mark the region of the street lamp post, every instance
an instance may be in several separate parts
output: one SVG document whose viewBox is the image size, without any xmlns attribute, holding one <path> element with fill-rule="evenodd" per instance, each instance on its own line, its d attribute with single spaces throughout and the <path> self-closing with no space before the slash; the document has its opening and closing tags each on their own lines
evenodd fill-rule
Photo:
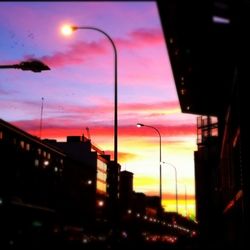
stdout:
<svg viewBox="0 0 250 250">
<path fill-rule="evenodd" d="M 167 162 L 161 162 L 168 165 L 172 167 L 173 167 L 173 168 L 175 172 L 175 192 L 176 206 L 176 211 L 178 214 L 178 193 L 177 178 L 177 171 L 176 167 L 172 164 Z"/>
<path fill-rule="evenodd" d="M 74 31 L 81 29 L 98 31 L 99 32 L 103 34 L 110 42 L 112 46 L 114 54 L 114 162 L 115 170 L 119 171 L 118 168 L 118 117 L 117 112 L 118 114 L 118 99 L 117 95 L 118 89 L 118 82 L 117 78 L 118 72 L 117 74 L 118 69 L 117 62 L 117 50 L 114 42 L 110 36 L 107 33 L 100 29 L 95 27 L 89 26 L 67 26 L 67 25 L 62 27 L 62 31 L 64 35 L 69 35 Z M 119 224 L 118 197 L 118 193 L 117 193 L 114 198 L 112 194 L 112 199 L 113 203 L 110 208 L 111 208 L 111 220 L 113 223 L 113 229 L 112 244 L 116 244 L 115 243 L 117 239 Z M 118 189 L 118 182 L 117 184 L 117 191 Z M 117 176 L 117 182 L 118 180 L 118 174 Z"/>
<path fill-rule="evenodd" d="M 186 183 L 185 186 L 185 204 L 186 218 L 188 216 L 187 205 L 187 192 Z"/>
<path fill-rule="evenodd" d="M 160 162 L 159 167 L 159 191 L 160 201 L 160 205 L 162 205 L 162 175 L 161 162 L 162 164 L 161 159 L 161 135 L 158 129 L 152 126 L 146 125 L 141 123 L 137 123 L 137 127 L 142 127 L 142 126 L 151 128 L 153 129 L 158 133 L 159 137 L 159 164 Z"/>
<path fill-rule="evenodd" d="M 62 32 L 66 35 L 68 35 L 74 31 L 81 29 L 92 30 L 98 31 L 99 32 L 106 36 L 110 42 L 113 48 L 114 54 L 114 162 L 116 167 L 117 167 L 118 157 L 118 117 L 117 112 L 118 114 L 117 99 L 118 101 L 117 92 L 118 88 L 117 73 L 117 50 L 114 42 L 108 34 L 102 30 L 98 28 L 90 26 L 65 26 L 62 28 Z"/>
<path fill-rule="evenodd" d="M 32 59 L 33 60 L 26 61 L 22 61 L 22 62 L 18 64 L 6 65 L 0 65 L 0 69 L 11 69 L 9 68 L 16 69 L 20 69 L 26 71 L 32 71 L 37 73 L 46 70 L 50 70 L 50 69 L 47 65 L 42 62 L 41 61 Z"/>
</svg>

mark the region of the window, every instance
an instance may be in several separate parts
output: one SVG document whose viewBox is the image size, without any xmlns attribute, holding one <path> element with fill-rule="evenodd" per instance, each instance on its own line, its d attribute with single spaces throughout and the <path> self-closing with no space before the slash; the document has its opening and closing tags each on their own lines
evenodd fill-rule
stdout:
<svg viewBox="0 0 250 250">
<path fill-rule="evenodd" d="M 107 175 L 107 164 L 99 159 L 97 159 L 97 191 L 104 193 L 106 193 L 106 189 L 107 187 L 106 183 Z"/>
<path fill-rule="evenodd" d="M 106 193 L 106 183 L 104 183 L 100 181 L 97 180 L 97 191 L 100 193 Z"/>
<path fill-rule="evenodd" d="M 36 158 L 34 164 L 37 168 L 39 165 L 39 160 L 37 159 Z"/>
<path fill-rule="evenodd" d="M 25 146 L 25 142 L 24 141 L 20 141 L 20 145 L 23 150 Z"/>
<path fill-rule="evenodd" d="M 40 156 L 42 151 L 40 148 L 39 149 L 38 147 L 37 151 Z"/>
</svg>

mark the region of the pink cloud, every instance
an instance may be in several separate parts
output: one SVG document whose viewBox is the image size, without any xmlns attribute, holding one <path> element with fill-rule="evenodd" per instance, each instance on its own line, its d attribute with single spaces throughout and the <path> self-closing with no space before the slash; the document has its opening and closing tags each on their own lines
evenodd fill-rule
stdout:
<svg viewBox="0 0 250 250">
<path fill-rule="evenodd" d="M 84 106 L 80 105 L 68 104 L 56 102 L 54 103 L 46 101 L 45 109 L 47 113 L 51 114 L 52 113 L 57 114 L 59 118 L 63 113 L 67 119 L 76 115 L 88 115 L 93 117 L 95 115 L 99 115 L 100 113 L 105 114 L 109 116 L 113 114 L 113 102 L 109 103 L 105 98 L 98 98 L 99 102 L 97 105 Z M 178 101 L 173 101 L 171 102 L 145 103 L 123 103 L 119 104 L 119 110 L 120 118 L 128 112 L 132 115 L 134 114 L 138 117 L 138 112 L 142 112 L 148 111 L 148 114 L 156 112 L 157 114 L 161 111 L 168 110 L 179 110 L 179 105 Z M 8 108 L 10 105 L 17 106 L 21 109 L 26 110 L 33 111 L 37 112 L 37 107 L 40 107 L 41 101 L 27 101 L 11 100 L 13 101 L 0 100 L 1 106 L 3 108 Z"/>
<path fill-rule="evenodd" d="M 64 52 L 55 52 L 53 55 L 49 56 L 45 56 L 41 57 L 41 60 L 45 62 L 47 64 L 52 67 L 61 67 L 67 65 L 75 65 L 83 63 L 90 56 L 94 56 L 98 54 L 104 54 L 106 51 L 105 47 L 100 43 L 93 42 L 89 43 L 85 42 L 79 42 L 74 44 L 73 44 L 68 51 Z"/>
<path fill-rule="evenodd" d="M 108 51 L 107 46 L 106 38 L 100 40 L 97 42 L 87 42 L 83 41 L 71 44 L 68 50 L 64 52 L 54 52 L 54 54 L 42 56 L 40 59 L 51 67 L 62 67 L 66 65 L 76 65 L 80 64 L 84 62 L 91 57 L 95 57 L 97 55 L 104 54 Z M 129 34 L 129 39 L 121 39 L 123 38 L 113 39 L 117 47 L 121 46 L 122 47 L 127 49 L 136 48 L 140 48 L 146 46 L 150 46 L 161 43 L 164 44 L 163 36 L 161 30 L 157 29 L 139 29 L 134 31 Z M 32 55 L 26 55 L 24 59 L 29 59 L 35 57 Z"/>
<path fill-rule="evenodd" d="M 140 28 L 142 29 L 138 29 L 130 33 L 132 39 L 137 41 L 137 43 L 150 45 L 151 46 L 154 44 L 163 43 L 164 41 L 163 35 L 161 30 L 159 29 L 152 29 Z"/>
<path fill-rule="evenodd" d="M 134 111 L 157 110 L 162 109 L 179 109 L 179 102 L 177 101 L 173 101 L 169 102 L 160 102 L 154 103 L 134 103 L 122 104 L 118 106 L 123 110 Z"/>
<path fill-rule="evenodd" d="M 142 47 L 148 46 L 151 47 L 156 45 L 157 44 L 161 44 L 163 45 L 165 43 L 163 34 L 161 30 L 159 29 L 151 29 L 141 28 L 133 31 L 128 34 L 128 38 L 119 38 L 115 39 L 115 44 L 119 47 L 125 49 L 139 49 Z"/>
<path fill-rule="evenodd" d="M 113 105 L 110 105 L 104 102 L 99 104 L 98 106 L 89 106 L 85 107 L 80 105 L 74 105 L 59 103 L 46 103 L 44 109 L 46 114 L 43 119 L 44 129 L 47 129 L 48 135 L 53 137 L 53 131 L 59 128 L 64 130 L 61 136 L 65 136 L 72 130 L 76 131 L 81 131 L 84 122 L 87 126 L 91 126 L 95 131 L 95 135 L 106 136 L 113 136 L 113 127 L 112 123 L 113 111 Z M 178 101 L 172 102 L 161 102 L 153 104 L 148 103 L 144 104 L 140 103 L 124 104 L 119 105 L 119 136 L 134 136 L 138 137 L 142 132 L 144 136 L 152 137 L 152 131 L 148 129 L 139 130 L 136 126 L 138 119 L 144 115 L 139 112 L 146 112 L 148 118 L 148 114 L 154 114 L 155 118 L 163 116 L 162 112 L 163 108 L 167 110 L 175 110 L 179 108 Z M 166 125 L 158 124 L 156 119 L 153 125 L 161 131 L 162 136 L 177 136 L 196 135 L 196 125 L 194 124 L 187 123 L 178 120 L 169 120 Z M 41 104 L 37 102 L 28 101 L 26 102 L 20 102 L 9 103 L 9 105 L 17 106 L 29 113 L 37 113 L 37 109 Z M 39 119 L 40 118 L 31 120 L 20 120 L 15 122 L 17 125 L 26 130 L 30 130 L 34 131 L 38 129 Z M 4 108 L 9 109 L 8 103 L 2 103 Z M 57 131 L 54 136 L 58 136 Z M 102 115 L 100 118 L 100 112 Z"/>
<path fill-rule="evenodd" d="M 74 120 L 53 118 L 43 119 L 43 132 L 44 136 L 51 137 L 65 137 L 70 134 L 80 135 L 81 131 L 83 131 L 84 126 L 81 121 L 77 122 Z M 183 125 L 172 126 L 168 126 L 156 125 L 159 130 L 162 136 L 168 137 L 175 136 L 181 136 L 196 135 L 196 126 L 192 125 L 182 124 Z M 119 126 L 119 136 L 124 137 L 139 137 L 142 133 L 144 137 L 152 137 L 152 131 L 148 129 L 143 130 L 139 129 L 134 125 L 129 126 Z M 39 129 L 39 119 L 32 120 L 25 120 L 12 122 L 17 126 L 33 134 L 37 134 L 37 130 Z M 94 135 L 99 136 L 112 137 L 114 131 L 113 126 L 105 125 L 98 125 L 90 124 Z"/>
</svg>

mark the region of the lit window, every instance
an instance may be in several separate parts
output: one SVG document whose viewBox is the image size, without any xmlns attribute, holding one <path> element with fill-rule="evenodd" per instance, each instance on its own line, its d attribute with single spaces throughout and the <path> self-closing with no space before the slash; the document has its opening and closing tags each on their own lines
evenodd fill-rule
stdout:
<svg viewBox="0 0 250 250">
<path fill-rule="evenodd" d="M 23 148 L 24 150 L 25 145 L 24 141 L 20 141 L 20 145 L 22 149 Z"/>
<path fill-rule="evenodd" d="M 103 200 L 99 200 L 97 204 L 99 207 L 103 207 L 104 205 L 104 201 Z"/>
<path fill-rule="evenodd" d="M 45 160 L 44 163 L 44 167 L 47 167 L 49 165 L 49 161 L 47 160 Z"/>
<path fill-rule="evenodd" d="M 100 181 L 106 182 L 107 175 L 105 174 L 107 173 L 104 173 L 98 169 L 97 172 L 97 179 L 102 180 Z"/>
<path fill-rule="evenodd" d="M 97 191 L 101 192 L 102 193 L 106 193 L 107 185 L 106 187 L 107 171 L 107 164 L 99 159 L 97 159 L 97 184 L 96 182 L 97 186 Z"/>
<path fill-rule="evenodd" d="M 43 168 L 45 168 L 49 166 L 49 161 L 45 160 L 43 163 Z"/>
<path fill-rule="evenodd" d="M 211 135 L 212 133 L 212 136 L 218 136 L 218 128 L 213 128 L 212 131 Z"/>
<path fill-rule="evenodd" d="M 47 158 L 50 159 L 51 158 L 51 154 L 49 153 L 48 152 Z"/>
<path fill-rule="evenodd" d="M 87 183 L 89 185 L 93 184 L 92 183 L 92 180 L 88 180 Z"/>
<path fill-rule="evenodd" d="M 214 23 L 222 24 L 226 25 L 230 23 L 230 19 L 223 17 L 217 16 L 213 16 L 212 19 Z"/>
<path fill-rule="evenodd" d="M 213 124 L 218 123 L 218 118 L 213 116 L 212 118 L 211 116 L 211 123 Z"/>
<path fill-rule="evenodd" d="M 97 191 L 100 193 L 106 193 L 106 183 L 104 183 L 99 180 L 97 180 Z"/>
<path fill-rule="evenodd" d="M 180 90 L 181 94 L 181 95 L 185 95 L 186 93 L 186 89 L 181 88 L 183 89 Z"/>
<path fill-rule="evenodd" d="M 29 151 L 30 151 L 30 144 L 27 143 L 26 146 L 26 150 Z"/>
<path fill-rule="evenodd" d="M 41 155 L 41 151 L 42 152 L 40 148 L 37 149 L 39 150 L 37 150 L 39 155 Z"/>
<path fill-rule="evenodd" d="M 37 159 L 36 158 L 34 163 L 37 168 L 39 165 L 39 160 Z"/>
<path fill-rule="evenodd" d="M 4 139 L 3 138 L 3 133 L 4 132 L 0 131 L 0 140 Z"/>
</svg>

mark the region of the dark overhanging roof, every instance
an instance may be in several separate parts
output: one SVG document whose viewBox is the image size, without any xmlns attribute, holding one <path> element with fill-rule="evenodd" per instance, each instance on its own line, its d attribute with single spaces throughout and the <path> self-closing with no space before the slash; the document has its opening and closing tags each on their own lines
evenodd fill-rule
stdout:
<svg viewBox="0 0 250 250">
<path fill-rule="evenodd" d="M 217 115 L 223 112 L 229 100 L 233 85 L 236 72 L 237 56 L 237 34 L 239 15 L 237 4 L 229 5 L 228 1 L 224 0 L 215 1 L 211 0 L 205 1 L 197 1 L 191 0 L 187 1 L 175 0 L 170 0 L 166 1 L 157 1 L 159 11 L 174 77 L 182 112 L 189 113 L 207 115 Z"/>
</svg>

